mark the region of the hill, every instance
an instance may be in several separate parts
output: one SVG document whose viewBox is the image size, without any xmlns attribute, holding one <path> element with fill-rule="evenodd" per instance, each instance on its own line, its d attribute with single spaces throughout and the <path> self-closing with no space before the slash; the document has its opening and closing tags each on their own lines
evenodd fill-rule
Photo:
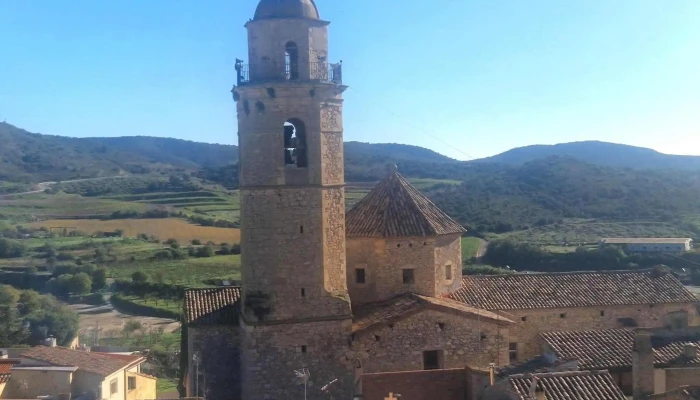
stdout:
<svg viewBox="0 0 700 400">
<path fill-rule="evenodd" d="M 563 156 L 572 157 L 592 164 L 627 168 L 644 169 L 669 169 L 700 170 L 700 156 L 671 155 L 658 152 L 650 149 L 626 145 L 595 141 L 576 142 L 551 145 L 536 145 L 516 148 L 494 156 L 473 161 L 475 163 L 497 163 L 511 165 L 519 165 L 542 158 L 553 156 Z"/>
<path fill-rule="evenodd" d="M 485 232 L 504 232 L 558 223 L 564 219 L 579 218 L 625 221 L 641 220 L 648 221 L 679 221 L 686 216 L 700 213 L 700 171 L 680 174 L 676 171 L 661 170 L 655 171 L 642 171 L 593 165 L 568 157 L 550 157 L 517 165 L 482 165 L 471 169 L 465 174 L 461 185 L 437 185 L 428 190 L 428 195 L 448 213 L 473 230 Z"/>
<path fill-rule="evenodd" d="M 143 173 L 180 168 L 190 169 L 205 166 L 219 166 L 234 162 L 237 158 L 237 147 L 193 142 L 175 139 L 146 137 L 98 138 L 72 138 L 31 133 L 6 123 L 0 123 L 0 181 L 31 182 L 52 181 L 117 175 L 124 172 L 135 173 Z"/>
</svg>

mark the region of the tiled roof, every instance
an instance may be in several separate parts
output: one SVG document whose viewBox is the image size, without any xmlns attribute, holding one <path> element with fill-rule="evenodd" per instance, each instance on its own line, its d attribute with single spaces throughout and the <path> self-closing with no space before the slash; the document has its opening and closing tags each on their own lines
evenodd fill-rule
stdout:
<svg viewBox="0 0 700 400">
<path fill-rule="evenodd" d="M 129 366 L 137 364 L 139 362 L 128 361 L 111 357 L 101 353 L 95 353 L 58 347 L 36 346 L 22 353 L 21 357 L 44 362 L 51 365 L 62 366 L 74 366 L 81 370 L 103 376 L 108 376 L 116 372 Z M 145 358 L 140 357 L 139 359 L 145 362 Z"/>
<path fill-rule="evenodd" d="M 410 293 L 397 296 L 386 301 L 367 304 L 358 307 L 354 310 L 355 316 L 353 322 L 353 332 L 360 331 L 401 319 L 419 312 L 427 308 L 435 309 L 448 312 L 456 312 L 468 318 L 481 319 L 485 322 L 513 324 L 512 321 L 489 311 L 476 309 L 450 299 L 445 299 L 433 298 Z"/>
<path fill-rule="evenodd" d="M 221 287 L 219 288 L 197 289 L 190 289 L 185 291 L 185 324 L 192 325 L 232 325 L 238 323 L 239 303 L 241 295 L 239 287 Z"/>
<path fill-rule="evenodd" d="M 555 352 L 559 357 L 572 358 L 578 358 L 580 369 L 621 368 L 628 369 L 632 364 L 632 356 L 635 332 L 631 330 L 621 329 L 610 329 L 606 330 L 597 330 L 562 332 L 547 332 L 541 334 L 542 338 Z M 693 343 L 700 348 L 700 335 L 690 336 L 680 335 L 671 340 L 659 338 L 652 336 L 652 344 L 654 348 L 655 365 L 700 364 L 700 358 L 688 359 L 683 355 L 684 345 L 688 343 Z"/>
<path fill-rule="evenodd" d="M 18 363 L 18 360 L 0 359 L 0 384 L 8 382 L 11 376 L 11 370 L 14 365 Z"/>
<path fill-rule="evenodd" d="M 475 276 L 464 276 L 462 287 L 451 296 L 457 300 L 473 306 L 491 310 L 537 309 L 613 305 L 626 305 L 698 302 L 697 298 L 673 275 L 655 270 L 637 270 L 635 271 L 615 271 L 560 273 L 524 273 L 505 275 Z"/>
<path fill-rule="evenodd" d="M 561 371 L 565 370 L 561 368 L 564 364 L 571 363 L 571 365 L 567 366 L 566 370 L 579 370 L 577 360 L 575 359 L 561 359 L 551 360 L 542 354 L 527 360 L 500 367 L 496 369 L 496 376 L 503 378 L 513 375 L 529 373 L 544 373 L 549 372 L 555 369 Z"/>
<path fill-rule="evenodd" d="M 689 241 L 693 240 L 690 238 L 602 238 L 600 241 L 609 244 L 644 244 L 648 243 L 655 244 L 684 244 Z"/>
<path fill-rule="evenodd" d="M 428 236 L 462 233 L 466 231 L 462 226 L 443 212 L 399 174 L 394 170 L 348 212 L 346 218 L 346 231 L 347 237 L 395 237 Z"/>
<path fill-rule="evenodd" d="M 689 400 L 700 400 L 700 386 L 682 386 L 674 390 L 671 390 L 667 392 L 648 396 L 647 398 L 652 400 L 657 399 L 666 399 Z"/>
<path fill-rule="evenodd" d="M 531 387 L 533 379 L 537 378 L 537 390 L 544 390 L 545 400 L 626 400 L 625 396 L 616 384 L 608 371 L 573 371 L 571 372 L 561 372 L 538 374 L 514 375 L 509 378 L 512 390 L 520 398 L 524 400 L 532 400 Z"/>
</svg>

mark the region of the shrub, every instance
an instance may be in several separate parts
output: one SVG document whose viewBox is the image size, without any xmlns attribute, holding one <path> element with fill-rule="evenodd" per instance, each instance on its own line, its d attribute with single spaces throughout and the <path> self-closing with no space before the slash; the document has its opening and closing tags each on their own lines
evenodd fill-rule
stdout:
<svg viewBox="0 0 700 400">
<path fill-rule="evenodd" d="M 197 239 L 193 239 L 191 242 L 192 245 L 202 245 L 201 240 Z"/>
<path fill-rule="evenodd" d="M 140 271 L 135 271 L 131 276 L 133 282 L 136 283 L 144 283 L 148 281 L 148 277 L 144 272 Z"/>
</svg>

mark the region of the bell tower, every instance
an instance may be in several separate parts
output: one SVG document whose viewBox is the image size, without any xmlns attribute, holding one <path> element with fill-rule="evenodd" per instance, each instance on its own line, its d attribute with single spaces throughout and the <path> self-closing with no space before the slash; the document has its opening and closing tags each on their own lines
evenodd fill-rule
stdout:
<svg viewBox="0 0 700 400">
<path fill-rule="evenodd" d="M 346 276 L 342 103 L 342 64 L 331 64 L 328 59 L 328 22 L 321 20 L 314 0 L 260 0 L 254 19 L 247 23 L 249 52 L 247 66 L 242 59 L 236 62 L 237 82 L 232 92 L 237 105 L 240 164 L 242 303 L 240 320 L 242 329 L 241 364 L 242 398 L 246 400 L 300 398 L 304 392 L 304 385 L 294 371 L 309 371 L 308 399 L 329 397 L 320 388 L 333 381 L 327 389 L 337 398 L 350 396 L 352 389 L 352 360 L 349 356 L 352 319 Z"/>
</svg>

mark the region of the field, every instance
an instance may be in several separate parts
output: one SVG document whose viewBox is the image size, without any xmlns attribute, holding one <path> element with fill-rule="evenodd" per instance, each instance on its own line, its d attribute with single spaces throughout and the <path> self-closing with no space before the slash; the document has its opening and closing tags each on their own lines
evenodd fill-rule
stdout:
<svg viewBox="0 0 700 400">
<path fill-rule="evenodd" d="M 462 256 L 463 262 L 469 261 L 471 259 L 476 255 L 482 243 L 481 239 L 474 237 L 463 237 L 462 240 Z"/>
<path fill-rule="evenodd" d="M 526 242 L 548 246 L 561 246 L 567 244 L 574 246 L 589 244 L 596 244 L 603 237 L 693 237 L 694 233 L 680 229 L 670 223 L 658 222 L 598 222 L 594 220 L 575 220 L 564 223 L 533 228 L 523 231 L 512 232 L 502 235 L 495 235 L 490 239 L 504 238 L 521 242 Z"/>
<path fill-rule="evenodd" d="M 203 282 L 210 279 L 233 280 L 240 280 L 240 255 L 229 255 L 205 258 L 191 258 L 183 260 L 154 261 L 147 259 L 138 259 L 134 261 L 120 262 L 107 266 L 109 276 L 116 279 L 129 279 L 134 272 L 139 271 L 146 273 L 150 277 L 160 276 L 164 282 L 185 285 L 189 287 L 201 287 L 207 285 Z"/>
<path fill-rule="evenodd" d="M 154 236 L 162 240 L 173 238 L 181 242 L 188 242 L 194 239 L 200 239 L 203 243 L 207 242 L 236 244 L 240 242 L 240 230 L 236 229 L 212 227 L 206 227 L 190 224 L 180 219 L 172 218 L 165 219 L 134 219 L 112 220 L 85 220 L 57 219 L 32 223 L 30 226 L 36 228 L 45 227 L 49 228 L 68 227 L 88 233 L 100 232 L 111 232 L 121 229 L 126 237 L 135 237 L 143 233 Z"/>
<path fill-rule="evenodd" d="M 81 218 L 99 215 L 108 215 L 115 211 L 131 210 L 141 212 L 150 208 L 147 204 L 129 203 L 111 199 L 84 197 L 62 193 L 55 195 L 42 194 L 36 194 L 17 196 L 10 198 L 0 198 L 0 219 L 4 219 L 19 222 L 34 221 L 38 219 L 53 218 Z"/>
</svg>

